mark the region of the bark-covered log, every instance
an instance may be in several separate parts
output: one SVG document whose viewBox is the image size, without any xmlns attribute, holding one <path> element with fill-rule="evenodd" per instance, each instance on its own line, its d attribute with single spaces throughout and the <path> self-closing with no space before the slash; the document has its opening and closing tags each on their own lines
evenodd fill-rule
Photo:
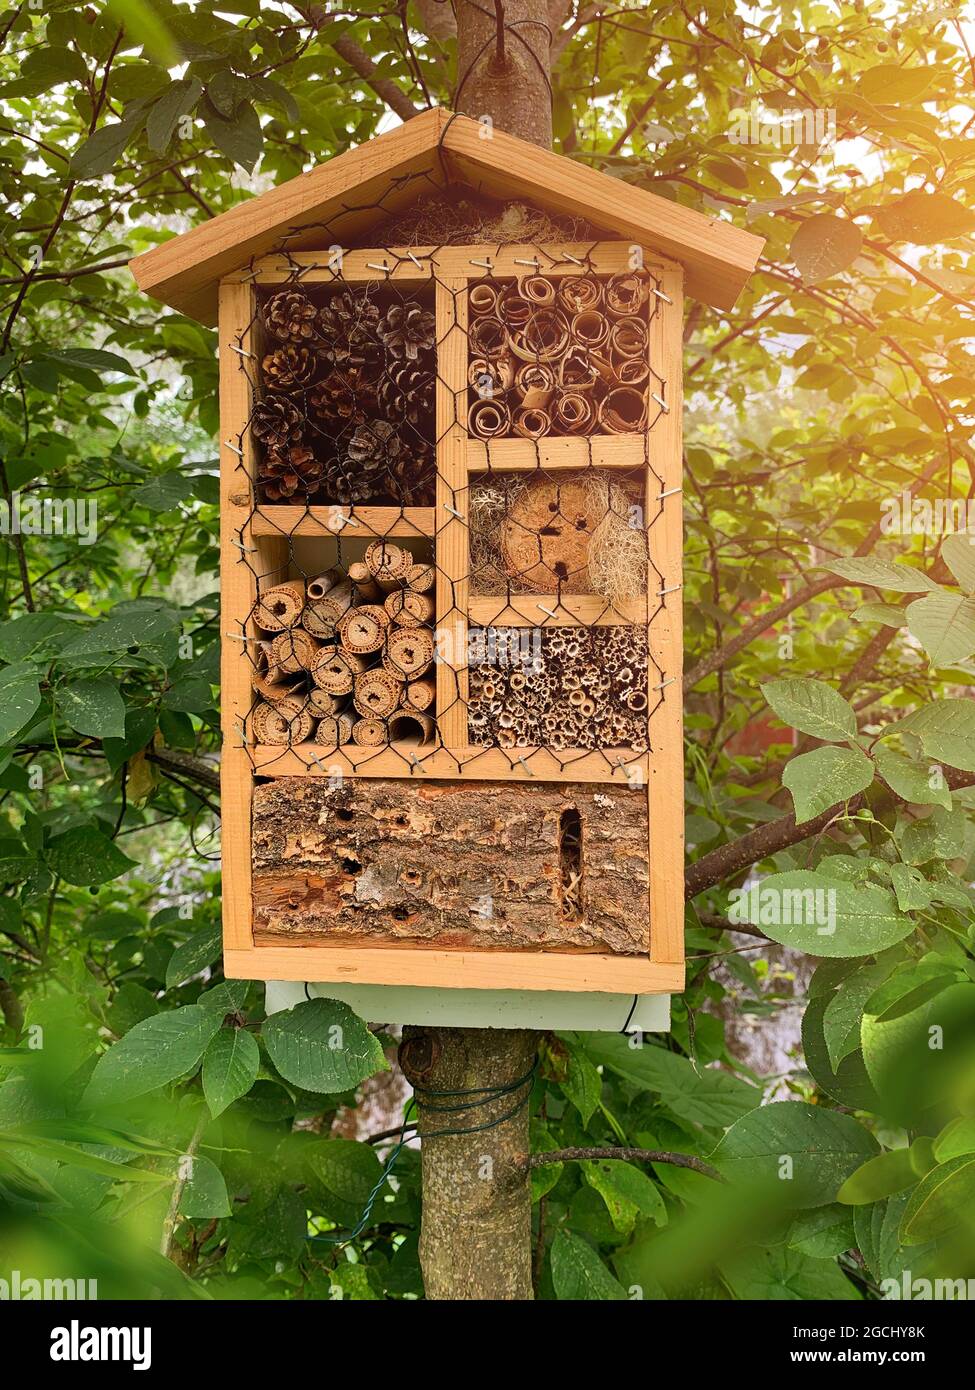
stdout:
<svg viewBox="0 0 975 1390">
<path fill-rule="evenodd" d="M 340 940 L 411 941 L 456 948 L 577 949 L 644 955 L 648 949 L 648 836 L 646 791 L 583 785 L 352 780 L 337 789 L 321 778 L 283 779 L 255 787 L 253 818 L 255 932 L 264 937 L 326 936 Z"/>
</svg>

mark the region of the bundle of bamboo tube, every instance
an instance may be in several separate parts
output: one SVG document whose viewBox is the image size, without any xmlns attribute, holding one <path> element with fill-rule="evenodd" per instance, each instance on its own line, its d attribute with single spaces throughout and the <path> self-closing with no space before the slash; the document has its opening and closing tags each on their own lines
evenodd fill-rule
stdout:
<svg viewBox="0 0 975 1390">
<path fill-rule="evenodd" d="M 650 411 L 649 323 L 656 306 L 653 279 L 644 271 L 631 271 L 604 278 L 588 273 L 554 278 L 529 273 L 518 281 L 481 281 L 469 289 L 470 396 L 468 427 L 473 436 L 485 440 L 514 435 L 536 440 L 549 435 L 639 432 L 647 428 Z"/>
<path fill-rule="evenodd" d="M 433 743 L 435 736 L 434 632 L 436 571 L 431 563 L 417 562 L 409 551 L 386 540 L 377 540 L 344 572 L 337 567 L 307 579 L 289 579 L 260 592 L 252 615 L 260 633 L 252 681 L 255 703 L 250 716 L 250 730 L 257 744 L 286 746 L 307 742 L 336 747 L 350 743 L 372 747 L 394 742 L 416 745 Z"/>
</svg>

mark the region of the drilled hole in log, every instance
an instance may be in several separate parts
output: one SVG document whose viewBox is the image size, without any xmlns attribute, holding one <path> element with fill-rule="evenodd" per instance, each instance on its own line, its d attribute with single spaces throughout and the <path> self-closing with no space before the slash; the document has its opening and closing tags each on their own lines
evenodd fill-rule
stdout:
<svg viewBox="0 0 975 1390">
<path fill-rule="evenodd" d="M 344 807 L 337 807 L 334 813 L 337 820 L 344 822 L 350 822 L 354 817 L 354 813 L 351 809 Z"/>
<path fill-rule="evenodd" d="M 581 917 L 582 830 L 581 816 L 576 808 L 567 808 L 560 813 L 559 833 L 560 893 L 562 916 L 569 919 Z"/>
<path fill-rule="evenodd" d="M 340 861 L 341 868 L 344 873 L 350 876 L 354 876 L 361 872 L 362 868 L 362 864 L 357 860 L 351 857 L 343 857 Z"/>
<path fill-rule="evenodd" d="M 409 911 L 406 907 L 398 906 L 392 910 L 391 915 L 395 921 L 404 922 L 409 919 Z"/>
</svg>

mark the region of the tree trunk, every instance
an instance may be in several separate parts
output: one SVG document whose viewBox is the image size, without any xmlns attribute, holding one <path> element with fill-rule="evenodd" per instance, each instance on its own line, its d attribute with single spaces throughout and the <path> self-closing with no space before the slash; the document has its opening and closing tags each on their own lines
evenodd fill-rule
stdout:
<svg viewBox="0 0 975 1390">
<path fill-rule="evenodd" d="M 457 0 L 457 83 L 454 109 L 479 120 L 487 118 L 494 126 L 550 150 L 552 143 L 552 118 L 550 80 L 551 37 L 548 0 L 495 0 L 494 6 Z"/>
<path fill-rule="evenodd" d="M 532 1296 L 530 1171 L 523 1160 L 529 1151 L 528 1083 L 504 1095 L 495 1092 L 527 1075 L 537 1048 L 538 1034 L 521 1030 L 406 1028 L 400 1058 L 404 1074 L 415 1088 L 422 1146 L 422 1215 L 420 1254 L 426 1297 L 435 1300 L 530 1300 Z M 497 0 L 494 10 L 485 11 L 466 0 L 456 0 L 458 69 L 455 109 L 551 149 L 550 36 L 547 0 Z M 454 1097 L 431 1095 L 433 1091 L 475 1092 Z M 466 1130 L 465 1134 L 435 1136 L 438 1130 Z M 466 1108 L 443 1111 L 450 1104 Z"/>
<path fill-rule="evenodd" d="M 422 1220 L 420 1254 L 426 1298 L 438 1300 L 528 1300 L 532 1299 L 530 1182 L 525 1157 L 529 1150 L 529 1098 L 537 1034 L 520 1030 L 406 1028 L 399 1061 L 407 1079 L 416 1090 L 422 1160 Z M 447 1130 L 464 1130 L 463 1134 L 443 1134 Z"/>
</svg>

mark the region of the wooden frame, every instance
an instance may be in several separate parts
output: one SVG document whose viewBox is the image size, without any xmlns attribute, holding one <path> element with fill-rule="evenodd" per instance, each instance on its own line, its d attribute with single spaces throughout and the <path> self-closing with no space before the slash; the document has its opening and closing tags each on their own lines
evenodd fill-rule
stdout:
<svg viewBox="0 0 975 1390">
<path fill-rule="evenodd" d="M 651 253 L 646 262 L 662 290 L 650 329 L 650 359 L 661 383 L 661 413 L 647 437 L 636 435 L 494 441 L 486 445 L 468 438 L 465 425 L 468 384 L 465 288 L 483 275 L 519 276 L 528 257 L 541 259 L 541 272 L 612 274 L 629 268 L 632 245 L 608 242 L 578 246 L 457 247 L 345 253 L 341 277 L 315 252 L 270 256 L 250 269 L 225 276 L 220 288 L 222 669 L 224 754 L 222 759 L 225 971 L 230 977 L 317 980 L 422 986 L 653 993 L 683 988 L 683 768 L 681 690 L 681 428 L 682 268 Z M 648 958 L 564 950 L 535 952 L 444 950 L 418 945 L 333 945 L 254 938 L 251 893 L 251 803 L 254 777 L 322 776 L 336 768 L 349 777 L 413 777 L 564 781 L 646 786 L 649 806 L 650 949 Z M 415 508 L 256 506 L 256 470 L 249 430 L 257 286 L 295 280 L 309 283 L 395 279 L 436 283 L 438 365 L 436 506 Z M 253 638 L 254 572 L 269 573 L 286 567 L 291 538 L 333 534 L 354 523 L 357 536 L 418 536 L 436 544 L 438 626 L 450 622 L 455 630 L 451 652 L 465 655 L 437 666 L 439 746 L 416 763 L 396 744 L 380 748 L 345 747 L 311 759 L 307 748 L 247 747 L 244 734 L 252 697 L 248 662 L 241 659 L 244 642 Z M 466 504 L 470 476 L 487 469 L 518 472 L 539 462 L 547 468 L 643 468 L 647 492 L 645 521 L 651 548 L 650 595 L 613 613 L 598 596 L 564 596 L 557 617 L 531 613 L 546 596 L 529 595 L 506 601 L 469 597 Z M 647 625 L 650 663 L 663 673 L 651 705 L 652 752 L 525 749 L 517 771 L 504 749 L 469 746 L 466 724 L 467 622 L 538 626 L 619 622 Z"/>
</svg>

